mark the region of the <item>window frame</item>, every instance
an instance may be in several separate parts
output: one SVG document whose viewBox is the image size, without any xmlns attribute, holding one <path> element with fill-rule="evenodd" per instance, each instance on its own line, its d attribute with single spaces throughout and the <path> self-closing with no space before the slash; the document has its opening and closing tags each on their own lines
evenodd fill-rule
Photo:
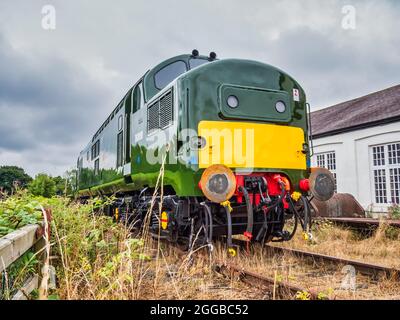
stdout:
<svg viewBox="0 0 400 320">
<path fill-rule="evenodd" d="M 383 143 L 369 146 L 370 163 L 371 185 L 371 197 L 373 201 L 373 205 L 377 206 L 388 207 L 394 204 L 400 204 L 400 141 L 393 141 L 395 142 Z M 395 149 L 391 149 L 393 145 Z M 376 179 L 380 177 L 380 181 Z"/>
<path fill-rule="evenodd" d="M 91 147 L 91 159 L 92 161 L 98 157 L 100 153 L 100 139 L 97 139 L 96 142 L 95 141 Z"/>
<path fill-rule="evenodd" d="M 123 130 L 121 130 L 121 131 L 117 133 L 117 160 L 116 158 L 117 163 L 116 164 L 117 168 L 118 168 L 123 166 L 124 152 L 124 137 Z M 121 136 L 121 140 L 120 142 L 120 138 Z"/>
<path fill-rule="evenodd" d="M 156 72 L 154 73 L 153 78 L 154 87 L 158 90 L 160 91 L 164 89 L 167 85 L 168 83 L 161 88 L 158 85 L 157 87 L 156 78 L 157 74 L 158 74 L 169 66 L 170 66 L 179 62 L 183 62 L 185 66 L 185 71 L 177 76 L 170 81 L 172 81 L 181 75 L 189 71 L 190 70 L 188 65 L 186 62 L 186 61 L 180 59 L 178 60 L 172 61 L 172 62 L 164 66 Z"/>
<path fill-rule="evenodd" d="M 123 114 L 120 114 L 118 117 L 117 123 L 118 131 L 124 130 L 123 129 Z"/>
</svg>

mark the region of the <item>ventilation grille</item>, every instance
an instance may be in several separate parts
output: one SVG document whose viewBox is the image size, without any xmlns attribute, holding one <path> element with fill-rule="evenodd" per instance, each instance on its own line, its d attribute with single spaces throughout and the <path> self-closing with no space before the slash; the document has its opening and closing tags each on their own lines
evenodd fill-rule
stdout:
<svg viewBox="0 0 400 320">
<path fill-rule="evenodd" d="M 154 130 L 158 129 L 159 125 L 159 101 L 157 101 L 150 106 L 148 107 L 147 122 L 147 131 L 150 132 Z"/>
<path fill-rule="evenodd" d="M 173 99 L 172 90 L 163 96 L 157 101 L 152 104 L 148 107 L 147 116 L 147 128 L 148 134 L 155 130 L 159 129 L 163 129 L 167 127 L 173 123 Z"/>
<path fill-rule="evenodd" d="M 171 91 L 168 93 L 160 99 L 160 127 L 161 129 L 165 128 L 171 124 L 172 124 L 173 120 L 173 108 L 172 97 L 172 93 Z"/>
</svg>

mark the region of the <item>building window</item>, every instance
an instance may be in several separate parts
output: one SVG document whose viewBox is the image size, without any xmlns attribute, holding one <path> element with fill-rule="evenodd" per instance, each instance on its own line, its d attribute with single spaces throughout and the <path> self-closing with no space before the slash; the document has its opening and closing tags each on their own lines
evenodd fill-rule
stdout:
<svg viewBox="0 0 400 320">
<path fill-rule="evenodd" d="M 320 167 L 325 168 L 325 154 L 318 154 L 317 157 L 317 166 Z"/>
<path fill-rule="evenodd" d="M 387 198 L 386 179 L 385 170 L 383 169 L 376 169 L 378 170 L 374 170 L 374 177 L 375 197 L 375 201 L 380 204 L 387 203 Z"/>
<path fill-rule="evenodd" d="M 400 164 L 400 143 L 397 143 L 393 144 L 389 144 L 388 147 L 388 153 L 389 165 L 391 165 Z"/>
<path fill-rule="evenodd" d="M 390 175 L 390 187 L 391 193 L 392 203 L 400 204 L 400 168 L 392 168 L 394 169 L 389 169 Z"/>
<path fill-rule="evenodd" d="M 372 147 L 372 172 L 374 179 L 374 185 L 375 203 L 380 204 L 400 204 L 400 143 L 391 143 Z"/>
<path fill-rule="evenodd" d="M 328 169 L 332 174 L 334 178 L 335 182 L 335 192 L 337 192 L 336 170 L 336 155 L 334 151 L 332 152 L 322 153 L 316 154 L 317 166 L 319 167 Z"/>
<path fill-rule="evenodd" d="M 377 146 L 373 147 L 373 165 L 376 166 L 381 166 L 385 165 L 385 159 L 384 146 Z"/>
</svg>

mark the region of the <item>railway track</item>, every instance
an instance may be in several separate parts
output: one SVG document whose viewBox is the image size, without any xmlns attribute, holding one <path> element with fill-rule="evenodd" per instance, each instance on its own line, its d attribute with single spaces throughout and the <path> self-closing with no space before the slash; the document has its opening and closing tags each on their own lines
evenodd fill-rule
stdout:
<svg viewBox="0 0 400 320">
<path fill-rule="evenodd" d="M 372 231 L 379 227 L 383 223 L 384 223 L 391 227 L 400 228 L 400 220 L 381 220 L 369 218 L 362 218 L 340 217 L 318 217 L 313 219 L 316 221 L 329 221 L 339 225 L 342 225 L 350 227 L 354 229 L 363 230 L 368 230 Z"/>
<path fill-rule="evenodd" d="M 216 261 L 213 267 L 215 272 L 230 278 L 237 276 L 239 280 L 248 285 L 257 287 L 263 290 L 267 290 L 271 294 L 271 298 L 280 298 L 289 299 L 287 298 L 297 299 L 299 293 L 311 300 L 315 300 L 319 299 L 317 293 L 312 290 L 309 290 L 288 282 L 279 280 L 263 275 L 255 273 L 233 263 L 234 259 L 228 263 L 221 261 Z M 181 257 L 186 257 L 189 253 L 175 246 L 174 249 Z M 207 249 L 203 249 L 191 254 L 192 257 L 200 255 L 205 253 Z M 243 246 L 246 244 L 242 243 L 240 244 Z M 240 245 L 238 241 L 236 245 Z"/>
<path fill-rule="evenodd" d="M 295 256 L 303 258 L 310 258 L 314 261 L 319 261 L 345 265 L 350 265 L 354 267 L 358 272 L 362 274 L 370 277 L 377 278 L 381 276 L 394 277 L 399 278 L 400 274 L 400 270 L 398 269 L 388 267 L 374 264 L 367 263 L 356 260 L 343 258 L 321 254 L 317 253 L 294 249 L 272 246 L 267 246 L 267 249 L 274 252 L 283 253 L 289 253 Z"/>
<path fill-rule="evenodd" d="M 272 298 L 278 297 L 287 299 L 288 298 L 297 299 L 299 294 L 305 295 L 307 299 L 314 300 L 318 300 L 318 294 L 311 290 L 306 289 L 285 281 L 280 281 L 276 279 L 258 274 L 245 269 L 236 265 L 230 263 L 228 264 L 217 264 L 215 267 L 215 271 L 228 276 L 232 277 L 237 275 L 241 281 L 251 286 L 261 287 L 263 289 L 268 289 L 272 294 Z"/>
<path fill-rule="evenodd" d="M 357 260 L 342 258 L 318 253 L 295 249 L 288 248 L 269 245 L 266 245 L 265 248 L 271 252 L 276 253 L 282 254 L 286 253 L 301 258 L 306 259 L 310 259 L 314 262 L 318 261 L 326 263 L 331 263 L 343 265 L 350 265 L 354 267 L 356 271 L 364 275 L 371 277 L 375 279 L 382 276 L 391 277 L 395 277 L 396 279 L 400 279 L 400 269 L 392 268 L 380 265 L 362 262 Z M 247 248 L 247 241 L 235 239 L 235 245 L 236 245 L 242 248 Z"/>
<path fill-rule="evenodd" d="M 250 271 L 231 262 L 232 263 L 220 264 L 216 266 L 216 271 L 232 276 L 237 275 L 240 280 L 251 286 L 266 288 L 277 297 L 299 299 L 299 295 L 311 300 L 324 299 L 328 298 L 325 296 L 320 297 L 318 293 L 314 291 L 286 281 L 279 281 L 276 279 Z M 355 270 L 361 274 L 374 279 L 377 279 L 383 276 L 391 277 L 399 281 L 400 275 L 400 270 L 388 267 L 359 261 L 355 260 L 342 258 L 306 251 L 287 248 L 268 245 L 265 249 L 274 254 L 289 254 L 302 259 L 312 259 L 313 263 L 320 262 L 341 265 L 349 265 L 353 266 Z M 234 244 L 241 248 L 248 248 L 247 241 L 235 239 Z"/>
<path fill-rule="evenodd" d="M 299 299 L 306 298 L 311 300 L 328 299 L 327 296 L 320 296 L 315 287 L 310 289 L 309 283 L 305 285 L 282 280 L 282 277 L 273 277 L 260 273 L 255 272 L 237 264 L 234 258 L 227 261 L 216 261 L 214 265 L 214 271 L 232 279 L 233 277 L 252 287 L 260 288 L 261 290 L 265 290 L 263 294 L 268 295 L 272 298 L 295 299 Z M 288 254 L 301 259 L 310 260 L 314 264 L 319 262 L 324 264 L 341 265 L 352 265 L 357 272 L 374 280 L 377 280 L 382 277 L 386 277 L 398 281 L 400 278 L 400 270 L 380 265 L 368 263 L 351 259 L 347 259 L 323 254 L 271 245 L 267 245 L 263 248 L 273 255 L 278 255 Z M 234 239 L 234 245 L 244 250 L 252 250 L 257 246 L 251 245 L 245 240 Z M 189 253 L 178 250 L 183 256 Z M 206 249 L 198 252 L 199 254 L 206 252 Z"/>
</svg>

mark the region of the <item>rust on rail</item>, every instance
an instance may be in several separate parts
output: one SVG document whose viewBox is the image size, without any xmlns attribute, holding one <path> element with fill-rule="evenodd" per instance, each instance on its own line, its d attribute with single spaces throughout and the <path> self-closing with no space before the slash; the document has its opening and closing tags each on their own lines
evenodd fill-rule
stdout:
<svg viewBox="0 0 400 320">
<path fill-rule="evenodd" d="M 359 261 L 355 260 L 342 258 L 323 254 L 305 251 L 296 249 L 286 248 L 274 246 L 267 246 L 268 249 L 276 252 L 278 251 L 282 253 L 285 252 L 292 254 L 296 256 L 307 258 L 311 258 L 317 260 L 327 261 L 338 264 L 351 265 L 359 272 L 365 275 L 377 277 L 380 273 L 390 277 L 394 277 L 398 278 L 400 274 L 400 270 L 398 269 L 388 267 Z"/>
<path fill-rule="evenodd" d="M 285 281 L 279 281 L 276 279 L 272 278 L 249 271 L 235 265 L 231 264 L 221 264 L 217 266 L 217 271 L 224 274 L 224 271 L 229 271 L 231 276 L 238 274 L 240 280 L 247 284 L 252 285 L 259 287 L 261 286 L 269 288 L 272 291 L 275 287 L 276 294 L 280 297 L 286 298 L 289 296 L 295 299 L 298 293 L 307 293 L 310 300 L 317 300 L 319 295 L 312 290 L 308 290 L 295 285 Z"/>
<path fill-rule="evenodd" d="M 360 273 L 368 276 L 377 277 L 381 275 L 384 275 L 388 277 L 392 277 L 396 279 L 400 279 L 400 269 L 393 268 L 375 264 L 362 262 L 360 261 L 327 255 L 313 252 L 296 249 L 289 248 L 270 245 L 266 245 L 265 248 L 276 253 L 289 253 L 295 256 L 302 258 L 310 258 L 314 260 L 327 261 L 333 263 L 347 265 L 351 265 Z M 235 245 L 242 248 L 245 248 L 247 244 L 245 240 L 234 239 Z"/>
<path fill-rule="evenodd" d="M 317 221 L 319 220 L 322 221 L 331 221 L 340 224 L 348 225 L 356 227 L 359 226 L 361 227 L 364 226 L 378 227 L 381 224 L 386 224 L 393 227 L 397 227 L 400 228 L 400 220 L 386 219 L 382 219 L 364 218 L 342 217 L 317 217 L 313 219 Z"/>
</svg>

